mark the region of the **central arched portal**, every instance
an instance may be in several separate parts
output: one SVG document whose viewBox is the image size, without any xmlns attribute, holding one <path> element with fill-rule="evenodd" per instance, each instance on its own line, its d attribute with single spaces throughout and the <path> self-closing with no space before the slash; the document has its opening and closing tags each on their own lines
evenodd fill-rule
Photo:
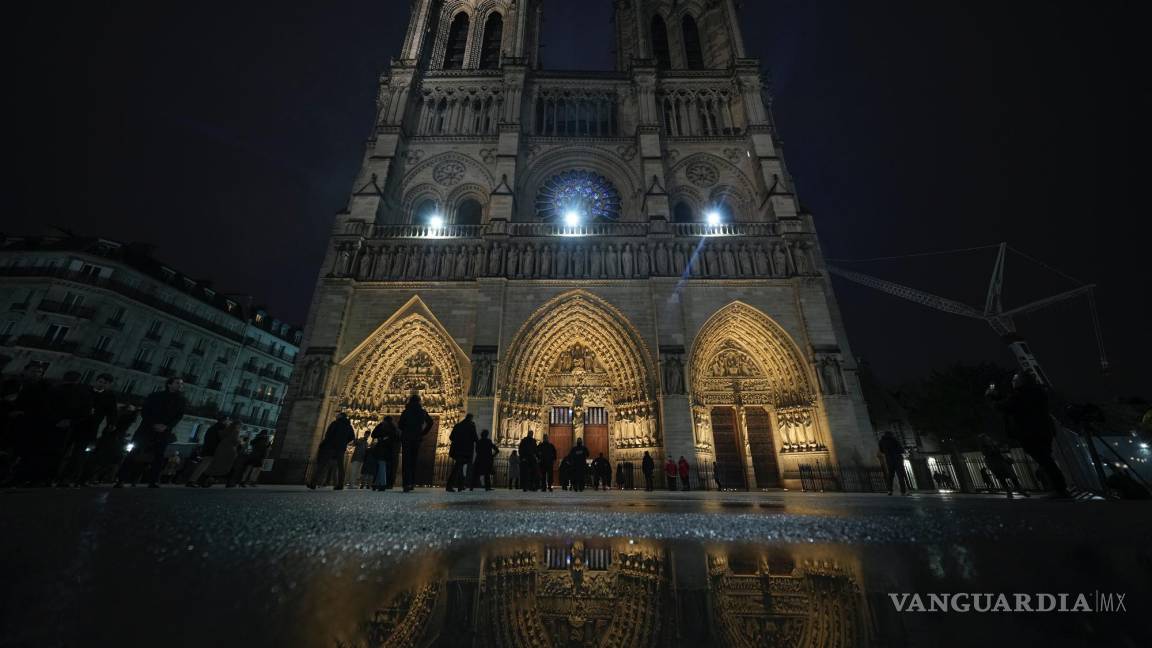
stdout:
<svg viewBox="0 0 1152 648">
<path fill-rule="evenodd" d="M 601 452 L 614 462 L 638 460 L 644 450 L 659 447 L 654 364 L 645 342 L 625 316 L 608 302 L 584 290 L 562 294 L 539 308 L 518 331 L 510 348 L 500 394 L 500 416 L 497 443 L 512 447 L 532 428 L 538 437 L 547 432 L 562 456 L 578 439 L 583 438 L 594 456 Z"/>
</svg>

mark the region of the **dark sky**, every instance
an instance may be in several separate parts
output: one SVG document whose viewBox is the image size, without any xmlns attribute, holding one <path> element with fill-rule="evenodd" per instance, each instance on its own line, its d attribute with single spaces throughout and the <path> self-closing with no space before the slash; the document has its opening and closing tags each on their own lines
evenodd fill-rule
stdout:
<svg viewBox="0 0 1152 648">
<path fill-rule="evenodd" d="M 1145 194 L 1150 106 L 1146 60 L 1133 2 L 935 2 L 892 0 L 822 2 L 754 0 L 743 3 L 747 46 L 772 74 L 778 122 L 803 201 L 815 215 L 827 257 L 853 259 L 987 245 L 1003 240 L 1075 277 L 1097 283 L 1105 337 L 1115 370 L 1107 380 L 1100 377 L 1084 300 L 1024 318 L 1019 322 L 1056 383 L 1079 396 L 1152 395 L 1149 341 L 1152 289 Z M 7 184 L 2 231 L 35 234 L 54 224 L 87 234 L 154 243 L 161 259 L 224 290 L 250 293 L 286 319 L 303 322 L 333 214 L 344 205 L 371 122 L 376 74 L 399 49 L 410 3 L 396 0 L 336 0 L 267 3 L 204 0 L 194 3 L 44 3 L 9 13 L 6 52 L 9 160 L 18 173 Z M 869 360 L 884 380 L 899 381 L 955 361 L 1011 361 L 987 325 L 938 313 L 836 280 L 855 353 Z M 612 66 L 611 0 L 548 1 L 546 64 L 566 68 Z M 979 305 L 991 267 L 992 252 L 856 265 L 860 269 Z M 1074 285 L 1016 257 L 1009 265 L 1009 305 Z"/>
</svg>

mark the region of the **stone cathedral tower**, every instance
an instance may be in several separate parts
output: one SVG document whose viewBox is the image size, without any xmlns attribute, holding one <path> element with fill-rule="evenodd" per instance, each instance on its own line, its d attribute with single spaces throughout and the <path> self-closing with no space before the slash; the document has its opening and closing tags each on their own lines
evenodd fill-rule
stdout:
<svg viewBox="0 0 1152 648">
<path fill-rule="evenodd" d="M 746 57 L 734 0 L 616 0 L 617 71 L 583 73 L 542 70 L 539 55 L 542 0 L 412 0 L 411 22 L 400 54 L 380 80 L 376 119 L 346 211 L 338 214 L 317 285 L 286 417 L 276 442 L 277 471 L 284 480 L 300 480 L 328 421 L 345 410 L 360 430 L 399 410 L 414 391 L 439 422 L 436 442 L 425 441 L 421 481 L 432 481 L 452 423 L 469 411 L 506 451 L 529 430 L 549 434 L 562 454 L 579 438 L 615 462 L 683 455 L 702 467 L 717 461 L 727 482 L 759 489 L 794 483 L 799 464 L 872 464 L 874 439 L 810 215 L 800 212 L 764 99 L 760 61 Z"/>
</svg>

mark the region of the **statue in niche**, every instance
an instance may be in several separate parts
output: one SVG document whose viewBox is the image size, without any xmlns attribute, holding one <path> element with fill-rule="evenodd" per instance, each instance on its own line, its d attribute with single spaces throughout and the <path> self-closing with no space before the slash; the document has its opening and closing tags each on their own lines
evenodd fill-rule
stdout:
<svg viewBox="0 0 1152 648">
<path fill-rule="evenodd" d="M 592 278 L 600 278 L 603 270 L 603 259 L 601 249 L 598 243 L 592 246 L 591 273 Z"/>
<path fill-rule="evenodd" d="M 734 277 L 738 275 L 736 264 L 736 260 L 731 244 L 725 245 L 722 255 L 723 257 L 723 273 L 729 277 Z"/>
<path fill-rule="evenodd" d="M 797 274 L 802 275 L 809 274 L 810 270 L 807 254 L 807 246 L 803 243 L 798 243 L 793 248 L 793 258 L 795 263 Z"/>
<path fill-rule="evenodd" d="M 683 367 L 678 355 L 667 355 L 665 362 L 665 390 L 667 394 L 674 395 L 684 394 Z"/>
<path fill-rule="evenodd" d="M 607 251 L 606 275 L 612 277 L 618 277 L 621 273 L 617 248 L 614 244 L 608 244 Z"/>
<path fill-rule="evenodd" d="M 429 279 L 435 279 L 439 273 L 437 250 L 429 248 L 426 253 L 424 269 L 424 278 Z"/>
<path fill-rule="evenodd" d="M 490 250 L 489 257 L 488 272 L 489 276 L 500 276 L 502 273 L 502 261 L 503 245 L 500 243 L 494 243 Z"/>
<path fill-rule="evenodd" d="M 577 278 L 581 278 L 585 276 L 586 261 L 585 256 L 585 250 L 584 246 L 577 246 L 572 250 L 573 264 L 573 276 Z"/>
<path fill-rule="evenodd" d="M 459 246 L 456 250 L 455 279 L 463 279 L 468 276 L 469 250 L 464 246 Z"/>
<path fill-rule="evenodd" d="M 747 245 L 740 245 L 740 256 L 741 276 L 754 276 L 756 272 L 752 257 Z"/>
<path fill-rule="evenodd" d="M 475 396 L 492 396 L 492 390 L 493 361 L 488 354 L 484 354 L 477 357 L 474 365 L 472 386 L 470 395 Z"/>
<path fill-rule="evenodd" d="M 324 362 L 321 358 L 310 361 L 301 382 L 301 393 L 305 396 L 315 396 L 320 395 L 324 378 Z"/>
<path fill-rule="evenodd" d="M 656 246 L 656 272 L 658 276 L 667 276 L 669 273 L 669 263 L 667 246 L 661 242 Z"/>
<path fill-rule="evenodd" d="M 370 279 L 373 256 L 371 248 L 364 248 L 361 254 L 360 259 L 359 268 L 357 274 L 357 279 L 364 280 Z"/>
<path fill-rule="evenodd" d="M 423 260 L 423 255 L 418 247 L 412 245 L 409 250 L 406 269 L 404 274 L 405 278 L 414 279 L 420 277 L 420 267 Z"/>
<path fill-rule="evenodd" d="M 687 259 L 684 246 L 678 243 L 674 245 L 674 251 L 672 271 L 674 275 L 679 276 L 683 275 L 687 271 L 689 262 Z"/>
<path fill-rule="evenodd" d="M 631 278 L 634 271 L 632 245 L 627 243 L 622 246 L 621 253 L 622 266 L 621 270 L 623 278 Z"/>
<path fill-rule="evenodd" d="M 523 249 L 521 267 L 521 275 L 527 277 L 533 276 L 534 268 L 534 250 L 532 244 L 526 244 Z"/>
<path fill-rule="evenodd" d="M 398 246 L 395 249 L 390 271 L 389 278 L 398 279 L 402 278 L 404 274 L 406 250 L 406 246 Z"/>
<path fill-rule="evenodd" d="M 774 264 L 774 274 L 777 276 L 788 276 L 788 270 L 787 255 L 782 245 L 775 245 L 773 249 L 773 255 L 772 259 Z"/>
<path fill-rule="evenodd" d="M 512 278 L 516 276 L 519 266 L 520 252 L 517 246 L 511 245 L 508 250 L 506 273 L 507 277 Z"/>
<path fill-rule="evenodd" d="M 649 252 L 646 244 L 640 244 L 637 254 L 637 276 L 644 278 L 648 277 L 650 273 L 650 263 Z"/>
<path fill-rule="evenodd" d="M 541 276 L 546 278 L 551 276 L 551 245 L 545 244 L 542 248 L 540 253 L 539 272 Z"/>
<path fill-rule="evenodd" d="M 837 395 L 842 395 L 846 393 L 843 377 L 842 368 L 838 360 L 830 356 L 824 358 L 821 364 L 821 376 L 823 379 L 825 393 Z"/>
</svg>

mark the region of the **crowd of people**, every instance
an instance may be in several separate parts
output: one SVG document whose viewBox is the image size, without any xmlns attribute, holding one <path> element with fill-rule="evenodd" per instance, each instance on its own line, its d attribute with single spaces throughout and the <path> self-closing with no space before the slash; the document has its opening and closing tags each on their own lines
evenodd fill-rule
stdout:
<svg viewBox="0 0 1152 648">
<path fill-rule="evenodd" d="M 180 483 L 182 476 L 188 486 L 210 487 L 214 481 L 223 481 L 229 486 L 255 485 L 271 445 L 271 437 L 266 431 L 254 436 L 246 434 L 242 425 L 228 417 L 221 418 L 205 432 L 202 445 L 185 456 L 168 448 L 177 440 L 173 432 L 185 415 L 187 403 L 183 393 L 184 381 L 178 377 L 168 378 L 163 389 L 146 396 L 141 406 L 118 402 L 112 375 L 96 375 L 92 385 L 84 384 L 79 372 L 67 371 L 56 385 L 44 379 L 45 364 L 31 361 L 19 375 L 0 384 L 0 481 L 6 485 L 76 487 L 111 482 L 116 487 L 145 483 L 152 488 L 159 488 L 161 483 Z"/>
</svg>

